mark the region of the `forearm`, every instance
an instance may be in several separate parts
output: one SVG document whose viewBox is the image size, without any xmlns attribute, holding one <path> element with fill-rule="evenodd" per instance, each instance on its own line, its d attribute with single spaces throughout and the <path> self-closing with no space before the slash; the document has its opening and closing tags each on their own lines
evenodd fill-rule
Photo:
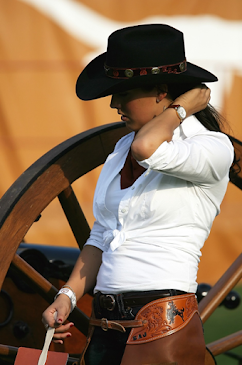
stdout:
<svg viewBox="0 0 242 365">
<path fill-rule="evenodd" d="M 179 126 L 180 120 L 176 114 L 175 109 L 166 109 L 165 111 L 151 120 L 150 122 L 145 124 L 137 133 L 131 146 L 132 155 L 136 160 L 141 161 L 150 157 L 154 152 L 163 142 L 167 141 L 171 141 L 173 134 L 174 130 Z"/>
<path fill-rule="evenodd" d="M 70 277 L 66 284 L 72 288 L 76 295 L 77 300 L 81 298 L 84 294 L 93 288 L 96 282 L 96 277 L 100 266 L 102 261 L 102 251 L 94 246 L 86 245 L 83 249 L 77 261 Z"/>
<path fill-rule="evenodd" d="M 69 280 L 67 281 L 66 285 L 69 285 L 75 293 L 77 300 L 79 299 L 88 291 L 95 285 L 97 273 L 101 264 L 102 258 L 102 251 L 94 246 L 84 246 L 71 275 Z M 69 298 L 66 294 L 60 294 L 52 304 L 47 308 L 43 314 L 43 323 L 48 325 L 52 327 L 59 327 L 66 320 L 70 313 L 71 309 L 71 302 Z M 55 334 L 55 338 L 58 342 L 62 343 L 62 339 L 71 334 L 68 332 L 72 324 L 71 323 L 62 327 L 56 331 L 61 333 Z M 57 319 L 53 318 L 56 311 L 57 313 Z"/>
</svg>

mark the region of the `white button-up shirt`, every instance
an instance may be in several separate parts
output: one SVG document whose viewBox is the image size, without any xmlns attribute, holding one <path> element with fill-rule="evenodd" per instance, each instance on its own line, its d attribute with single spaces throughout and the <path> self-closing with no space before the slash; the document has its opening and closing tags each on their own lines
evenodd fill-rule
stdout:
<svg viewBox="0 0 242 365">
<path fill-rule="evenodd" d="M 124 136 L 117 144 L 113 153 L 108 156 L 101 173 L 96 188 L 93 207 L 96 220 L 88 240 L 86 244 L 95 246 L 103 250 L 102 263 L 97 278 L 95 292 L 99 290 L 104 293 L 117 293 L 131 291 L 174 289 L 195 292 L 197 287 L 196 278 L 202 247 L 209 234 L 214 219 L 220 210 L 220 205 L 225 193 L 229 179 L 228 174 L 234 155 L 232 145 L 227 136 L 221 133 L 208 131 L 195 117 L 191 116 L 185 120 L 174 132 L 172 142 L 163 142 L 151 157 L 138 163 L 147 169 L 125 193 L 120 202 L 117 216 L 107 209 L 105 202 L 109 185 L 122 168 L 134 137 L 134 132 Z"/>
</svg>

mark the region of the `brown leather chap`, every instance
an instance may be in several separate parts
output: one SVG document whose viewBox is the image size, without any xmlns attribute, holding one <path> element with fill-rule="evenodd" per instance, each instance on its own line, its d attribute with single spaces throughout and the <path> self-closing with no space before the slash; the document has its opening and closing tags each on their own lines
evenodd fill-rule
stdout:
<svg viewBox="0 0 242 365">
<path fill-rule="evenodd" d="M 145 343 L 170 335 L 178 331 L 187 325 L 195 313 L 198 313 L 198 306 L 196 298 L 194 294 L 185 294 L 182 295 L 164 298 L 153 301 L 149 303 L 140 309 L 135 318 L 136 321 L 141 321 L 144 323 L 142 327 L 132 328 L 126 343 L 131 345 Z"/>
<path fill-rule="evenodd" d="M 94 326 L 100 326 L 104 331 L 111 330 L 117 330 L 125 333 L 125 328 L 132 328 L 128 338 L 122 360 L 121 365 L 162 364 L 197 365 L 204 365 L 206 349 L 203 334 L 202 326 L 198 311 L 198 307 L 196 298 L 194 294 L 181 294 L 183 295 L 173 296 L 155 300 L 147 304 L 139 310 L 134 320 L 120 320 L 96 319 L 93 313 L 90 323 L 90 333 L 87 341 L 87 345 L 82 355 L 80 364 L 85 365 L 84 357 L 85 351 L 90 341 Z"/>
</svg>

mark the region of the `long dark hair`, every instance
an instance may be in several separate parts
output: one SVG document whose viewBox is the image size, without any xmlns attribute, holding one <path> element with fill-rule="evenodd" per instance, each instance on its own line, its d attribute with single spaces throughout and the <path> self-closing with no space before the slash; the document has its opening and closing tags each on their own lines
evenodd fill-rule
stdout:
<svg viewBox="0 0 242 365">
<path fill-rule="evenodd" d="M 196 118 L 209 130 L 219 132 L 223 132 L 225 119 L 220 115 L 214 107 L 209 104 L 208 105 L 204 110 L 195 113 Z M 168 97 L 172 100 L 174 100 L 179 96 L 192 89 L 197 86 L 199 85 L 195 84 L 169 84 L 168 86 L 167 84 L 168 93 Z"/>
</svg>

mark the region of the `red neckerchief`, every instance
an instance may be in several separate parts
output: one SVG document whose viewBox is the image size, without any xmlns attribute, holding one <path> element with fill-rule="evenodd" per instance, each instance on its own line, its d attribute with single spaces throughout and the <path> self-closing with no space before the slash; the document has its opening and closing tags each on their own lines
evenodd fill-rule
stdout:
<svg viewBox="0 0 242 365">
<path fill-rule="evenodd" d="M 121 171 L 121 189 L 124 189 L 130 187 L 136 180 L 146 169 L 139 165 L 135 159 L 133 157 L 130 149 L 125 162 L 124 166 Z"/>
</svg>

